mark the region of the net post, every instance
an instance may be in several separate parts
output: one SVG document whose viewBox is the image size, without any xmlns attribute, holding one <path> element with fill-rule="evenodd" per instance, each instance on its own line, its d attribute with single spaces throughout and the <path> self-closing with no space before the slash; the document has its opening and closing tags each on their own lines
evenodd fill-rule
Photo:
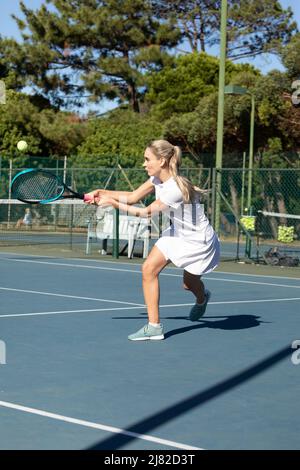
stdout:
<svg viewBox="0 0 300 470">
<path fill-rule="evenodd" d="M 113 257 L 117 259 L 119 258 L 119 209 L 115 208 L 113 212 Z"/>
<path fill-rule="evenodd" d="M 251 258 L 251 239 L 248 234 L 246 234 L 246 238 L 245 251 L 246 257 L 247 255 L 250 260 Z"/>
<path fill-rule="evenodd" d="M 237 240 L 236 253 L 236 257 L 235 261 L 238 262 L 240 261 L 240 256 L 239 258 L 240 250 L 240 234 L 241 236 L 239 224 L 237 218 L 235 221 L 236 225 L 237 235 Z"/>
<path fill-rule="evenodd" d="M 70 227 L 69 225 L 70 231 L 70 248 L 71 252 L 73 248 L 73 226 L 74 220 L 73 222 L 74 216 L 74 206 L 75 205 L 71 204 L 70 219 Z"/>
<path fill-rule="evenodd" d="M 251 255 L 252 241 L 247 231 L 246 235 L 245 252 L 245 256 L 251 259 Z M 249 216 L 252 216 L 252 207 L 249 212 Z M 245 208 L 245 212 L 246 210 L 248 214 L 248 208 Z"/>
</svg>

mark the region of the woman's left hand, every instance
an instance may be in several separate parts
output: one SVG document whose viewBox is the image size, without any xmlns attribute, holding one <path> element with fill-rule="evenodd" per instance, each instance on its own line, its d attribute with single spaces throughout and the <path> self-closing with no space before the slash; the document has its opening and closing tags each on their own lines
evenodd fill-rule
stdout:
<svg viewBox="0 0 300 470">
<path fill-rule="evenodd" d="M 96 199 L 95 201 L 98 206 L 103 207 L 113 206 L 114 208 L 114 204 L 115 200 L 112 198 L 104 196 L 103 196 L 98 199 L 98 200 Z"/>
</svg>

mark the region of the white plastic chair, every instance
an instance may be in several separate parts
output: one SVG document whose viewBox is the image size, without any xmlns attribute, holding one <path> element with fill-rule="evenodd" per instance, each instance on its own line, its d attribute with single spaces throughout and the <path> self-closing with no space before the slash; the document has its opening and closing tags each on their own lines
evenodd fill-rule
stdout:
<svg viewBox="0 0 300 470">
<path fill-rule="evenodd" d="M 149 246 L 150 232 L 148 220 L 146 219 L 121 214 L 119 217 L 119 240 L 126 240 L 128 244 L 128 258 L 132 258 L 134 253 L 134 246 L 135 240 L 141 240 L 143 243 L 143 258 L 147 257 L 149 250 Z M 109 208 L 98 208 L 96 214 L 95 218 L 91 219 L 88 224 L 88 228 L 86 248 L 86 254 L 90 254 L 91 250 L 91 243 L 93 239 L 102 242 L 101 254 L 105 255 L 107 252 L 107 244 L 108 240 L 112 240 L 114 237 L 114 218 L 113 209 Z"/>
</svg>

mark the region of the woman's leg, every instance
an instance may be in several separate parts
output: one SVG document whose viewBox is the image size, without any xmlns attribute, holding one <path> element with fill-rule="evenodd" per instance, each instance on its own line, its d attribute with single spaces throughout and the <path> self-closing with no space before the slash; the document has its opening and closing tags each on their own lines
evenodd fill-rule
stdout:
<svg viewBox="0 0 300 470">
<path fill-rule="evenodd" d="M 183 285 L 184 289 L 189 290 L 194 294 L 196 298 L 196 301 L 199 305 L 203 303 L 205 299 L 205 291 L 203 282 L 201 280 L 201 276 L 198 275 L 194 275 L 184 270 L 183 277 Z"/>
<path fill-rule="evenodd" d="M 142 268 L 143 282 L 143 290 L 145 302 L 147 306 L 148 317 L 150 323 L 159 323 L 159 299 L 160 295 L 159 282 L 158 276 L 161 271 L 170 261 L 166 260 L 164 256 L 160 250 L 154 245 L 147 259 L 144 263 Z"/>
</svg>

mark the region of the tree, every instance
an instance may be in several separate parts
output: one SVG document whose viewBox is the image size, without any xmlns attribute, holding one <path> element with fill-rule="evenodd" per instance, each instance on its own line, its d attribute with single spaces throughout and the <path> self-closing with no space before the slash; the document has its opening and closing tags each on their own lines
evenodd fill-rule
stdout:
<svg viewBox="0 0 300 470">
<path fill-rule="evenodd" d="M 283 64 L 287 70 L 288 75 L 291 80 L 295 80 L 300 79 L 300 33 L 297 33 L 291 40 L 289 44 L 284 47 L 280 48 L 280 54 Z"/>
<path fill-rule="evenodd" d="M 5 39 L 0 36 L 0 79 L 4 81 L 7 89 L 21 90 L 24 86 L 26 81 L 24 76 L 22 73 L 22 64 L 25 60 L 24 53 L 21 46 L 13 39 Z M 14 56 L 10 55 L 12 50 L 14 51 Z"/>
<path fill-rule="evenodd" d="M 145 101 L 151 106 L 150 113 L 160 119 L 166 119 L 175 113 L 181 113 L 192 112 L 198 105 L 201 98 L 215 92 L 218 88 L 219 62 L 217 58 L 208 55 L 204 53 L 193 53 L 195 54 L 183 55 L 175 59 L 173 65 L 165 66 L 163 70 L 150 74 L 147 81 L 148 87 L 145 97 Z M 240 64 L 236 65 L 230 61 L 227 61 L 226 68 L 226 80 L 231 82 L 234 76 L 241 71 L 254 73 L 254 68 L 247 64 Z"/>
<path fill-rule="evenodd" d="M 36 157 L 35 162 L 39 162 L 39 157 L 48 157 L 60 155 L 65 155 L 74 152 L 76 147 L 81 144 L 85 136 L 86 128 L 86 124 L 77 116 L 71 113 L 62 112 L 45 106 L 44 101 L 38 99 L 39 97 L 27 95 L 13 90 L 8 90 L 6 97 L 6 104 L 1 105 L 0 126 L 0 152 L 2 159 L 2 164 L 8 167 L 8 160 L 13 158 L 15 167 L 21 168 L 29 165 L 32 161 L 32 157 Z M 28 150 L 25 154 L 17 151 L 17 142 L 24 139 L 28 144 Z M 43 108 L 38 107 L 42 103 Z"/>
<path fill-rule="evenodd" d="M 24 42 L 23 49 L 26 60 L 21 64 L 23 73 L 28 79 L 28 83 L 40 90 L 56 104 L 61 104 L 71 99 L 74 104 L 80 105 L 84 97 L 96 102 L 103 98 L 116 99 L 121 103 L 128 102 L 134 111 L 139 111 L 139 100 L 143 90 L 143 74 L 148 67 L 159 68 L 168 57 L 166 50 L 177 44 L 181 33 L 176 29 L 172 20 L 161 22 L 153 16 L 148 0 L 47 0 L 51 10 L 44 5 L 37 11 L 30 10 L 20 1 L 21 10 L 25 16 L 24 20 L 14 17 L 22 33 Z M 11 49 L 11 58 L 14 54 L 14 48 Z"/>
<path fill-rule="evenodd" d="M 191 52 L 206 52 L 207 47 L 210 47 L 218 42 L 217 36 L 220 28 L 220 11 L 221 1 L 203 0 L 186 0 L 183 2 L 179 0 L 152 0 L 152 6 L 156 14 L 164 18 L 172 16 L 177 22 L 182 34 L 182 38 L 188 42 Z"/>
<path fill-rule="evenodd" d="M 292 36 L 297 30 L 297 25 L 293 18 L 293 13 L 290 7 L 284 10 L 278 0 L 242 0 L 229 0 L 228 30 L 228 57 L 235 60 L 245 57 L 253 57 L 264 52 L 273 53 L 277 53 L 280 46 L 288 44 Z"/>
<path fill-rule="evenodd" d="M 297 29 L 296 23 L 292 21 L 293 14 L 290 8 L 284 10 L 278 0 L 228 0 L 227 43 L 227 56 L 232 59 L 238 59 L 246 57 L 251 57 L 264 52 L 277 52 L 280 45 L 288 43 L 292 35 Z M 204 51 L 220 42 L 220 20 L 221 0 L 187 0 L 183 2 L 179 0 L 151 0 L 155 11 L 166 18 L 172 16 L 176 17 L 184 39 L 189 45 L 191 52 Z"/>
<path fill-rule="evenodd" d="M 297 166 L 299 159 L 296 150 L 299 149 L 300 129 L 298 117 L 300 110 L 293 107 L 290 100 L 286 98 L 286 89 L 288 81 L 286 74 L 279 72 L 271 72 L 266 76 L 261 76 L 256 73 L 244 71 L 232 76 L 231 83 L 246 87 L 255 95 L 255 150 L 259 159 L 258 165 L 276 167 L 287 167 Z M 201 98 L 198 105 L 192 112 L 183 114 L 174 114 L 164 124 L 164 135 L 169 138 L 175 140 L 194 156 L 195 161 L 203 162 L 203 153 L 212 154 L 212 162 L 206 161 L 208 165 L 213 165 L 216 141 L 217 121 L 217 93 L 215 92 Z M 241 156 L 243 151 L 247 151 L 249 147 L 249 138 L 251 103 L 249 95 L 241 96 L 226 96 L 224 111 L 224 153 L 223 162 L 224 166 L 241 166 Z"/>
<path fill-rule="evenodd" d="M 193 111 L 198 104 L 201 97 L 211 93 L 217 89 L 219 67 L 217 58 L 209 56 L 204 53 L 198 54 L 196 53 L 176 58 L 171 66 L 167 66 L 161 71 L 149 74 L 147 82 L 148 88 L 145 98 L 146 103 L 151 106 L 151 113 L 160 119 L 164 119 L 169 118 L 172 114 L 189 112 Z"/>
<path fill-rule="evenodd" d="M 1 141 L 0 151 L 4 165 L 5 165 L 9 158 L 13 158 L 15 162 L 15 166 L 23 166 L 26 161 L 26 156 L 17 151 L 16 145 L 19 140 L 24 140 L 28 143 L 31 155 L 37 155 L 41 153 L 42 147 L 42 136 L 38 128 L 39 116 L 38 118 L 39 109 L 30 102 L 30 98 L 24 94 L 18 93 L 12 90 L 8 90 L 6 96 L 6 104 L 1 106 L 0 125 L 0 143 Z"/>
<path fill-rule="evenodd" d="M 47 147 L 51 155 L 69 155 L 75 152 L 77 147 L 83 142 L 87 134 L 87 123 L 75 114 L 67 112 L 58 112 L 53 109 L 45 109 L 39 113 L 39 130 L 47 143 Z"/>
<path fill-rule="evenodd" d="M 131 167 L 142 167 L 144 151 L 149 142 L 162 136 L 162 125 L 158 122 L 150 117 L 142 114 L 138 114 L 126 109 L 119 109 L 111 112 L 106 116 L 92 120 L 88 124 L 88 134 L 84 142 L 77 149 L 77 154 L 74 158 L 74 165 L 85 167 L 115 167 L 119 162 L 124 168 Z"/>
</svg>

